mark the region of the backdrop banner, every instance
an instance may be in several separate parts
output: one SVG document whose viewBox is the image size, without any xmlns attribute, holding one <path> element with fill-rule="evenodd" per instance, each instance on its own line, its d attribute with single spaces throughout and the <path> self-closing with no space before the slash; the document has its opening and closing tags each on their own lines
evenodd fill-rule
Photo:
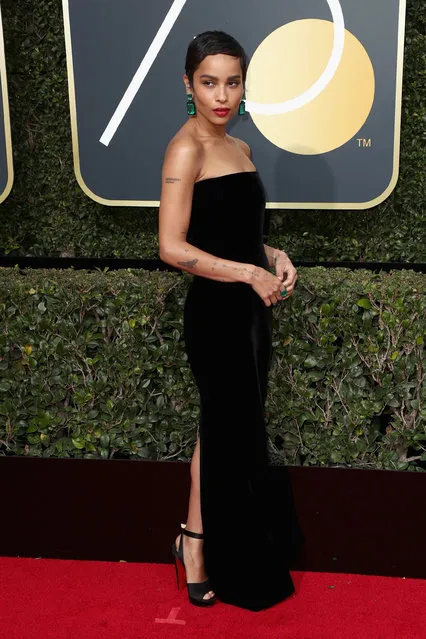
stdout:
<svg viewBox="0 0 426 639">
<path fill-rule="evenodd" d="M 185 89 L 183 81 L 186 48 L 194 36 L 206 30 L 220 29 L 234 36 L 244 47 L 250 59 L 246 87 L 246 115 L 233 118 L 227 132 L 250 143 L 253 161 L 265 185 L 269 208 L 292 208 L 365 209 L 377 205 L 390 195 L 398 179 L 405 10 L 405 0 L 300 0 L 296 1 L 218 0 L 214 3 L 178 0 L 63 0 L 75 171 L 78 182 L 87 195 L 105 205 L 158 206 L 161 189 L 161 166 L 167 144 L 187 118 Z"/>
<path fill-rule="evenodd" d="M 2 22 L 1 9 L 0 7 L 0 88 L 1 92 L 0 109 L 0 203 L 6 199 L 12 189 L 13 181 L 13 161 L 10 124 L 8 95 L 5 57 Z"/>
</svg>

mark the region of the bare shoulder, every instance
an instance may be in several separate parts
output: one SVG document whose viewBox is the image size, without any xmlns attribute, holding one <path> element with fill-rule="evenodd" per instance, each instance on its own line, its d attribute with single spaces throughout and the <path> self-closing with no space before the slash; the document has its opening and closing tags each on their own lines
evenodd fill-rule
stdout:
<svg viewBox="0 0 426 639">
<path fill-rule="evenodd" d="M 203 149 L 201 143 L 189 132 L 181 129 L 170 141 L 167 146 L 164 158 L 164 168 L 185 169 L 191 166 L 195 174 L 200 170 L 203 154 Z"/>
<path fill-rule="evenodd" d="M 203 151 L 201 145 L 194 136 L 183 128 L 170 140 L 167 146 L 164 157 L 161 174 L 162 188 L 162 199 L 167 194 L 168 190 L 167 185 L 175 185 L 172 189 L 173 194 L 176 195 L 176 186 L 178 185 L 184 189 L 186 195 L 190 194 L 193 185 L 199 178 L 202 165 Z"/>
<path fill-rule="evenodd" d="M 238 138 L 230 136 L 235 143 L 240 147 L 247 156 L 250 160 L 251 158 L 251 149 L 248 143 Z"/>
</svg>

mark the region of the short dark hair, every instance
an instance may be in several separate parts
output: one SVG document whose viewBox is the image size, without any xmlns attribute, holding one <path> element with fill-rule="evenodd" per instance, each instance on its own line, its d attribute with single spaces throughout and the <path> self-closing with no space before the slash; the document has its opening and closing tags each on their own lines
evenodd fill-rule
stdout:
<svg viewBox="0 0 426 639">
<path fill-rule="evenodd" d="M 195 72 L 205 57 L 209 55 L 224 54 L 239 58 L 241 63 L 243 84 L 245 85 L 248 63 L 248 58 L 243 48 L 234 37 L 222 31 L 216 30 L 206 31 L 196 36 L 190 43 L 188 47 L 185 64 L 185 72 L 188 77 L 190 85 L 193 86 L 193 77 Z"/>
</svg>

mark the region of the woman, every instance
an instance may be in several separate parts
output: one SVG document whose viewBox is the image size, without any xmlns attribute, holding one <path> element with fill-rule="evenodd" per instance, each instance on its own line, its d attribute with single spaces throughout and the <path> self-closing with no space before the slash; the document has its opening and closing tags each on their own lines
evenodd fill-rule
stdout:
<svg viewBox="0 0 426 639">
<path fill-rule="evenodd" d="M 159 246 L 161 259 L 194 275 L 184 305 L 184 338 L 189 362 L 200 393 L 200 433 L 191 462 L 191 486 L 187 523 L 172 545 L 179 587 L 184 587 L 186 578 L 190 602 L 197 605 L 212 605 L 216 599 L 252 610 L 260 610 L 280 601 L 295 591 L 288 570 L 288 563 L 303 539 L 295 513 L 289 481 L 284 467 L 277 474 L 268 463 L 264 408 L 271 355 L 272 306 L 292 296 L 297 278 L 296 271 L 286 252 L 263 244 L 265 193 L 260 177 L 252 161 L 248 144 L 227 134 L 226 126 L 236 114 L 244 112 L 244 91 L 247 69 L 247 55 L 235 39 L 222 31 L 207 31 L 192 39 L 187 52 L 184 78 L 189 118 L 169 143 L 164 157 L 159 218 Z"/>
</svg>

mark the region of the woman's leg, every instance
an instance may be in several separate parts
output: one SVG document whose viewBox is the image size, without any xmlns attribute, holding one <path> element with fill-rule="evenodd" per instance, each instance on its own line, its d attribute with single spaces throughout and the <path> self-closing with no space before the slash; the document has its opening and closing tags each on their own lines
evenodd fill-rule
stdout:
<svg viewBox="0 0 426 639">
<path fill-rule="evenodd" d="M 186 525 L 189 530 L 199 533 L 203 532 L 202 525 L 200 501 L 200 440 L 198 438 L 191 462 L 191 484 L 188 513 Z M 182 535 L 184 546 L 184 559 L 188 582 L 203 582 L 207 577 L 204 569 L 203 546 L 203 541 Z M 209 591 L 203 598 L 208 599 L 214 596 L 214 591 Z M 178 548 L 180 535 L 175 542 Z"/>
<path fill-rule="evenodd" d="M 192 531 L 202 533 L 203 533 L 200 503 L 200 438 L 198 438 L 191 461 L 191 484 L 187 522 L 187 528 Z"/>
</svg>

